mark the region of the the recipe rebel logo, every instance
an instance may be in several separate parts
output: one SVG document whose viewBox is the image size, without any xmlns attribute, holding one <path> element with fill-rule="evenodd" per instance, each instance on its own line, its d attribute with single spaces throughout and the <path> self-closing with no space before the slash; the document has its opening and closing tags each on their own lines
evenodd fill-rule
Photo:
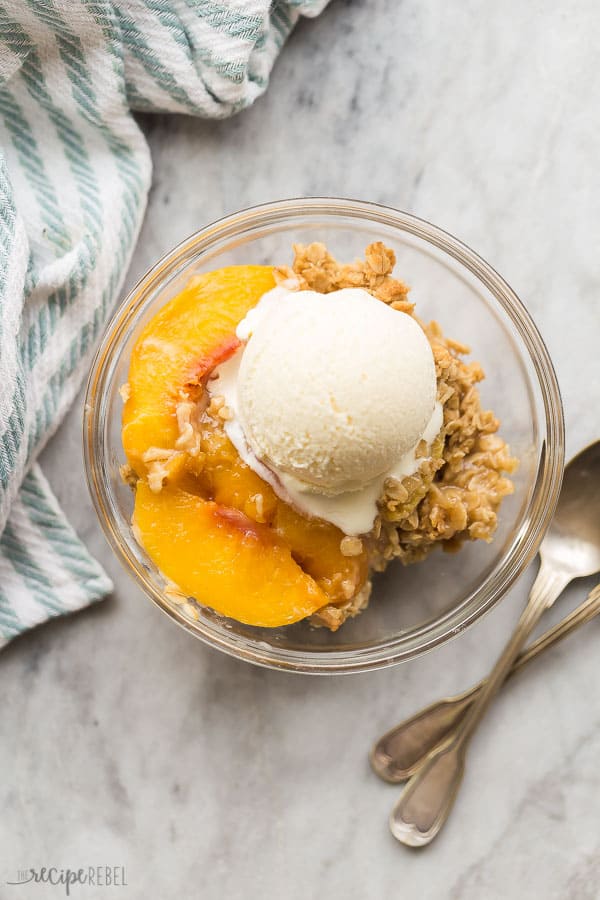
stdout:
<svg viewBox="0 0 600 900">
<path fill-rule="evenodd" d="M 16 886 L 38 884 L 51 885 L 63 888 L 66 896 L 71 896 L 72 889 L 77 886 L 110 888 L 127 886 L 126 871 L 124 866 L 117 866 L 98 865 L 75 868 L 61 868 L 53 866 L 36 869 L 31 867 L 17 870 L 17 880 L 7 880 L 5 884 Z"/>
</svg>

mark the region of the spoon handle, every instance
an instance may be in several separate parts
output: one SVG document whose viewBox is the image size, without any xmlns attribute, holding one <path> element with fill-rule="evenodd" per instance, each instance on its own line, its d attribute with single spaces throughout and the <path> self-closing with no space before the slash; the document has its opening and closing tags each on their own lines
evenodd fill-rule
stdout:
<svg viewBox="0 0 600 900">
<path fill-rule="evenodd" d="M 458 728 L 450 737 L 427 756 L 422 766 L 408 782 L 390 816 L 390 830 L 399 841 L 410 846 L 423 846 L 435 838 L 450 813 L 462 779 L 466 750 L 470 739 L 508 674 L 517 656 L 542 614 L 560 594 L 571 577 L 542 562 L 527 604 L 508 643 Z"/>
<path fill-rule="evenodd" d="M 457 727 L 480 692 L 485 680 L 484 679 L 470 689 L 460 694 L 435 702 L 391 729 L 376 742 L 370 754 L 371 766 L 377 775 L 389 783 L 399 783 L 406 780 L 414 774 L 422 764 L 425 756 Z M 521 670 L 541 653 L 562 640 L 580 626 L 590 621 L 600 613 L 600 583 L 589 594 L 583 602 L 561 621 L 546 631 L 518 656 L 507 676 L 507 680 Z"/>
<path fill-rule="evenodd" d="M 463 719 L 480 689 L 480 683 L 464 693 L 443 699 L 428 706 L 402 722 L 380 737 L 372 749 L 370 755 L 370 763 L 375 773 L 385 781 L 395 784 L 405 781 L 413 775 L 423 763 L 424 758 L 454 730 Z"/>
<path fill-rule="evenodd" d="M 508 677 L 517 673 L 540 654 L 562 640 L 580 626 L 590 621 L 600 613 L 600 583 L 590 591 L 585 600 L 563 619 L 545 632 L 517 657 Z"/>
</svg>

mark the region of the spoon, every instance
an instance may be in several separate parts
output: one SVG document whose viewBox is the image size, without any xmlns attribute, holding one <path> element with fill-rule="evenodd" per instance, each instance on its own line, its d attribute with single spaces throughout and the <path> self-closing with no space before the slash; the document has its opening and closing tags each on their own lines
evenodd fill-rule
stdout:
<svg viewBox="0 0 600 900">
<path fill-rule="evenodd" d="M 381 737 L 374 746 L 370 755 L 370 762 L 375 773 L 389 783 L 397 784 L 410 778 L 422 765 L 427 755 L 459 725 L 483 687 L 485 679 L 461 694 L 445 698 L 432 704 L 396 726 Z M 565 638 L 580 626 L 590 621 L 600 613 L 600 585 L 597 585 L 580 605 L 562 620 L 544 633 L 517 657 L 508 675 L 507 680 L 546 650 Z"/>
<path fill-rule="evenodd" d="M 572 460 L 565 469 L 563 484 L 554 518 L 540 548 L 541 563 L 526 606 L 508 643 L 459 726 L 430 752 L 417 772 L 410 778 L 390 816 L 390 830 L 399 841 L 410 846 L 424 846 L 434 839 L 449 816 L 463 776 L 468 743 L 510 671 L 515 660 L 544 611 L 551 606 L 570 581 L 577 577 L 592 575 L 600 570 L 600 440 L 585 449 Z"/>
</svg>

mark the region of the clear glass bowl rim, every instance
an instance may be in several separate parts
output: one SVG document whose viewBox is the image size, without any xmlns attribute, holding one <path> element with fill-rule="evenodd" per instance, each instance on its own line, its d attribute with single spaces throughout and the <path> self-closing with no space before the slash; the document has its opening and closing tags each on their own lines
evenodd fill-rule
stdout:
<svg viewBox="0 0 600 900">
<path fill-rule="evenodd" d="M 564 463 L 564 421 L 560 391 L 549 353 L 529 313 L 510 286 L 482 257 L 444 230 L 412 214 L 370 202 L 340 198 L 312 197 L 289 199 L 257 205 L 222 218 L 197 231 L 162 257 L 137 283 L 112 316 L 91 365 L 85 399 L 83 422 L 84 463 L 89 490 L 104 533 L 117 557 L 144 592 L 179 625 L 194 636 L 232 656 L 261 666 L 311 674 L 343 674 L 387 667 L 422 655 L 461 633 L 495 606 L 533 559 L 553 515 L 561 486 Z M 103 476 L 103 428 L 107 410 L 105 388 L 110 379 L 113 357 L 123 335 L 133 326 L 146 300 L 166 276 L 178 271 L 223 239 L 235 237 L 248 229 L 302 217 L 309 220 L 324 217 L 333 225 L 336 216 L 397 228 L 422 239 L 453 257 L 488 288 L 509 318 L 526 347 L 537 378 L 543 402 L 544 416 L 540 431 L 542 449 L 536 483 L 517 538 L 486 581 L 450 611 L 422 627 L 368 647 L 346 650 L 297 651 L 271 645 L 228 632 L 216 634 L 203 621 L 192 622 L 174 605 L 169 604 L 138 563 L 129 545 L 133 539 L 121 531 L 114 512 L 109 480 Z"/>
</svg>

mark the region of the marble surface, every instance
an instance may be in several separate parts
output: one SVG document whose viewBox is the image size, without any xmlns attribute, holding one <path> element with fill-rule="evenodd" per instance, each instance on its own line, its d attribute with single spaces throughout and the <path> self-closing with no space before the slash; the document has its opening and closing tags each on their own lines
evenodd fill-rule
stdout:
<svg viewBox="0 0 600 900">
<path fill-rule="evenodd" d="M 367 675 L 318 679 L 256 669 L 206 648 L 172 625 L 134 587 L 105 544 L 83 484 L 78 407 L 43 455 L 43 465 L 71 519 L 115 580 L 115 595 L 97 607 L 24 636 L 2 653 L 0 898 L 61 897 L 61 889 L 6 887 L 17 868 L 47 865 L 125 865 L 128 887 L 73 890 L 76 897 L 181 898 L 379 898 L 393 896 L 463 900 L 533 898 L 586 900 L 600 896 L 600 701 L 597 695 L 599 622 L 589 625 L 508 687 L 474 740 L 465 782 L 449 827 L 426 852 L 408 852 L 391 838 L 385 821 L 398 790 L 381 783 L 368 770 L 367 749 L 376 735 L 423 704 L 466 686 L 486 672 L 518 615 L 534 573 L 527 573 L 501 606 L 456 641 L 408 665 Z M 428 217 L 469 243 L 503 273 L 527 304 L 551 350 L 563 390 L 570 454 L 598 434 L 600 400 L 598 247 L 600 242 L 598 9 L 594 0 L 566 0 L 561 4 L 513 0 L 497 3 L 335 2 L 319 20 L 301 23 L 277 64 L 270 90 L 250 111 L 220 124 L 181 118 L 143 118 L 156 166 L 149 210 L 126 286 L 179 239 L 218 216 L 257 202 L 293 195 L 338 194 L 383 202 Z M 587 583 L 580 583 L 564 597 L 554 619 L 582 597 Z"/>
</svg>

